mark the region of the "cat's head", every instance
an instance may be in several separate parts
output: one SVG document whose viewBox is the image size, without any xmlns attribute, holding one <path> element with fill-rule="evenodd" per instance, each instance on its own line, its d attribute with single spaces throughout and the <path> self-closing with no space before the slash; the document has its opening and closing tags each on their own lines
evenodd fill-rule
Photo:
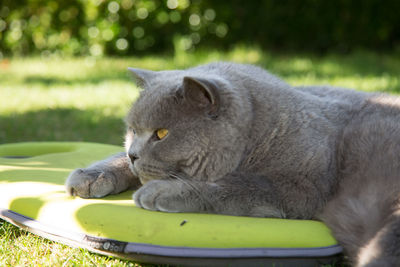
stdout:
<svg viewBox="0 0 400 267">
<path fill-rule="evenodd" d="M 230 82 L 211 71 L 206 72 L 192 69 L 180 71 L 162 71 L 158 72 L 136 69 L 129 69 L 134 75 L 139 86 L 143 88 L 138 99 L 133 105 L 126 118 L 127 130 L 125 148 L 132 161 L 131 167 L 134 173 L 138 175 L 143 184 L 150 180 L 171 177 L 177 174 L 183 174 L 188 178 L 206 181 L 215 181 L 233 170 L 239 165 L 245 146 L 243 130 L 247 119 L 243 117 L 241 106 L 242 98 L 238 96 Z"/>
</svg>

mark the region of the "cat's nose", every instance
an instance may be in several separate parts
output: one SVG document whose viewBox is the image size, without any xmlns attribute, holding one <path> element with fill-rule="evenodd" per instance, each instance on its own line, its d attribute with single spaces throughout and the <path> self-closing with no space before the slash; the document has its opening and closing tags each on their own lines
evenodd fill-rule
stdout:
<svg viewBox="0 0 400 267">
<path fill-rule="evenodd" d="M 132 163 L 135 163 L 133 162 L 139 158 L 136 153 L 129 153 L 128 155 Z"/>
</svg>

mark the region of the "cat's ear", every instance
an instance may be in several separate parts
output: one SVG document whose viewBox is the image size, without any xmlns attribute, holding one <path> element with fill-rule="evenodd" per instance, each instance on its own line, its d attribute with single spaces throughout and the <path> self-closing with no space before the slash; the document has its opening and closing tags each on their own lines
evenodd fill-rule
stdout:
<svg viewBox="0 0 400 267">
<path fill-rule="evenodd" d="M 151 79 L 153 79 L 156 74 L 156 72 L 154 71 L 142 69 L 134 68 L 130 68 L 129 66 L 128 70 L 132 73 L 138 87 L 145 88 L 147 88 L 146 87 Z"/>
<path fill-rule="evenodd" d="M 189 101 L 193 105 L 201 109 L 205 110 L 210 117 L 217 118 L 220 104 L 220 98 L 218 92 L 218 87 L 217 82 L 210 79 L 206 79 L 186 76 L 183 80 L 183 95 L 185 99 Z"/>
</svg>

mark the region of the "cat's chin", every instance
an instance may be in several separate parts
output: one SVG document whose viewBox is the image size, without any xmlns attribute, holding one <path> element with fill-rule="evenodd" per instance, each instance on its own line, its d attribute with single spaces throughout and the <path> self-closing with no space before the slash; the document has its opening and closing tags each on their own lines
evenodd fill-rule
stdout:
<svg viewBox="0 0 400 267">
<path fill-rule="evenodd" d="M 143 185 L 151 181 L 156 180 L 161 180 L 161 178 L 156 177 L 152 177 L 143 175 L 139 175 L 138 177 L 142 185 Z"/>
<path fill-rule="evenodd" d="M 147 174 L 143 172 L 136 169 L 133 164 L 130 164 L 129 167 L 133 174 L 135 176 L 139 178 L 139 180 L 141 183 L 143 185 L 148 182 L 152 180 L 158 180 L 163 178 L 161 177 L 157 177 L 149 175 L 145 175 Z"/>
</svg>

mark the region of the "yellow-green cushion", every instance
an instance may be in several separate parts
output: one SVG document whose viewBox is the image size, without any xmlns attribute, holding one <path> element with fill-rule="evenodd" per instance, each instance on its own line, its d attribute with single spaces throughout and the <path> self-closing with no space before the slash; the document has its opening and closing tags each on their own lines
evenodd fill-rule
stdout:
<svg viewBox="0 0 400 267">
<path fill-rule="evenodd" d="M 75 168 L 82 167 L 115 153 L 122 151 L 122 147 L 101 144 L 74 142 L 31 142 L 0 145 L 0 202 L 1 216 L 16 224 L 49 237 L 56 236 L 58 240 L 68 240 L 76 244 L 83 241 L 82 246 L 101 250 L 106 252 L 137 253 L 179 257 L 243 257 L 247 255 L 254 257 L 312 257 L 315 251 L 315 256 L 324 257 L 339 253 L 341 249 L 324 224 L 317 221 L 256 218 L 202 214 L 168 213 L 149 211 L 136 207 L 131 197 L 132 191 L 99 199 L 85 199 L 67 196 L 64 189 L 64 182 L 70 171 Z M 247 250 L 250 254 L 242 255 Z M 184 255 L 180 255 L 181 250 Z"/>
</svg>

